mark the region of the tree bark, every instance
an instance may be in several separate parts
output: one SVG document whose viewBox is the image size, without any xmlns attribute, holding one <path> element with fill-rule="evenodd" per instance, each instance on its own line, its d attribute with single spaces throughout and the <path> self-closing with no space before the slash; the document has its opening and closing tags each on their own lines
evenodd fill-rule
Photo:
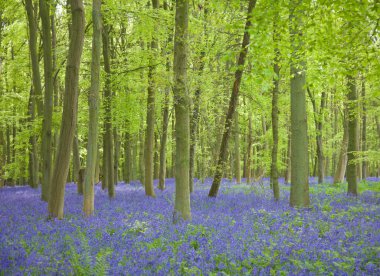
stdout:
<svg viewBox="0 0 380 276">
<path fill-rule="evenodd" d="M 29 185 L 33 188 L 38 188 L 39 183 L 38 174 L 39 170 L 38 165 L 38 148 L 37 144 L 36 137 L 35 135 L 31 135 L 29 139 L 29 146 L 30 144 L 29 153 Z M 29 117 L 29 121 L 32 125 L 35 119 L 35 97 L 33 87 L 32 85 L 30 92 L 29 105 L 28 113 Z M 2 165 L 0 162 L 0 175 L 1 173 L 1 165 Z M 1 147 L 1 142 L 0 145 Z M 1 158 L 0 161 L 1 162 Z"/>
<path fill-rule="evenodd" d="M 248 52 L 248 47 L 250 39 L 250 35 L 249 30 L 252 26 L 251 17 L 252 12 L 256 4 L 256 0 L 250 0 L 249 2 L 247 16 L 241 50 L 237 64 L 237 69 L 235 73 L 235 79 L 231 95 L 228 112 L 226 117 L 223 136 L 222 141 L 220 148 L 220 152 L 218 162 L 215 173 L 214 178 L 209 194 L 210 197 L 216 197 L 219 189 L 224 167 L 225 165 L 227 150 L 228 142 L 231 130 L 232 123 L 234 114 L 238 100 L 239 91 L 246 57 Z"/>
<path fill-rule="evenodd" d="M 304 48 L 302 37 L 303 18 L 305 17 L 305 12 L 302 8 L 302 0 L 296 3 L 291 1 L 290 8 L 290 22 L 289 27 L 292 49 L 292 60 L 290 65 L 291 81 L 290 79 L 291 88 L 291 161 L 292 165 L 291 170 L 291 179 L 290 206 L 295 207 L 308 207 L 310 203 L 308 178 L 309 172 L 309 165 L 307 127 L 306 96 L 305 86 L 306 82 L 306 62 L 303 56 L 304 54 L 303 48 Z"/>
<path fill-rule="evenodd" d="M 166 148 L 168 132 L 169 118 L 169 98 L 170 88 L 166 87 L 165 91 L 164 106 L 163 116 L 162 129 L 162 133 L 160 147 L 160 161 L 159 182 L 158 187 L 160 190 L 164 190 L 165 188 L 166 165 Z"/>
<path fill-rule="evenodd" d="M 98 133 L 99 107 L 100 76 L 100 64 L 102 41 L 102 28 L 101 5 L 101 0 L 93 0 L 92 5 L 92 18 L 93 24 L 92 47 L 91 74 L 91 84 L 88 97 L 89 113 L 87 155 L 86 169 L 85 171 L 84 184 L 83 211 L 86 216 L 91 216 L 94 211 L 94 190 L 96 169 L 96 165 L 98 157 L 98 147 L 97 143 Z"/>
<path fill-rule="evenodd" d="M 362 90 L 361 88 L 362 96 L 362 142 L 362 146 L 361 150 L 363 154 L 362 169 L 362 179 L 366 180 L 367 176 L 368 166 L 366 159 L 367 143 L 367 110 L 366 106 L 367 102 L 366 98 L 365 81 L 364 76 L 362 79 Z"/>
<path fill-rule="evenodd" d="M 347 193 L 350 195 L 358 196 L 357 177 L 357 166 L 355 162 L 355 153 L 358 149 L 357 130 L 358 132 L 357 107 L 358 103 L 357 101 L 356 82 L 353 76 L 349 75 L 347 76 L 348 94 L 348 139 L 347 158 L 346 175 L 348 186 Z"/>
<path fill-rule="evenodd" d="M 57 154 L 55 159 L 54 168 L 50 184 L 51 186 L 48 208 L 50 217 L 62 219 L 64 212 L 64 204 L 65 182 L 68 174 L 70 159 L 70 155 L 73 142 L 77 119 L 78 100 L 79 88 L 79 77 L 80 63 L 83 47 L 84 38 L 85 20 L 84 8 L 82 0 L 71 0 L 72 26 L 72 34 L 70 39 L 66 69 L 65 84 L 65 89 L 62 119 Z"/>
<path fill-rule="evenodd" d="M 239 120 L 239 114 L 238 110 L 236 110 L 234 116 L 234 169 L 235 173 L 236 183 L 239 184 L 241 183 L 241 175 L 240 156 L 240 139 Z"/>
<path fill-rule="evenodd" d="M 114 173 L 114 178 L 113 182 L 114 184 L 118 184 L 119 178 L 119 161 L 120 153 L 119 155 L 120 149 L 119 135 L 117 130 L 115 126 L 113 129 L 114 147 L 115 145 L 114 154 L 114 165 L 113 169 Z"/>
<path fill-rule="evenodd" d="M 176 185 L 175 192 L 175 200 L 173 218 L 173 223 L 177 223 L 181 220 L 191 220 L 189 181 L 190 126 L 189 117 L 189 97 L 187 87 L 187 64 L 188 20 L 189 0 L 176 0 L 175 27 L 174 50 L 174 103 L 176 120 L 175 125 L 176 152 L 175 159 L 175 181 Z"/>
<path fill-rule="evenodd" d="M 129 184 L 131 180 L 132 166 L 132 161 L 131 142 L 131 136 L 129 132 L 127 131 L 125 135 L 124 155 L 124 178 L 126 183 Z"/>
<path fill-rule="evenodd" d="M 346 172 L 347 158 L 348 137 L 348 120 L 347 107 L 345 107 L 345 109 L 343 117 L 343 128 L 344 134 L 343 132 L 343 137 L 340 149 L 339 157 L 336 169 L 334 174 L 334 178 L 333 182 L 336 184 L 337 183 L 341 183 L 344 181 L 344 177 Z"/>
<path fill-rule="evenodd" d="M 272 130 L 273 142 L 271 158 L 270 184 L 273 191 L 275 201 L 278 201 L 280 196 L 279 194 L 278 171 L 277 165 L 278 153 L 278 127 L 279 115 L 278 102 L 279 92 L 280 70 L 279 62 L 280 60 L 280 53 L 278 48 L 279 36 L 277 25 L 277 21 L 279 13 L 278 10 L 278 5 L 276 5 L 276 12 L 275 12 L 273 28 L 274 28 L 273 39 L 275 46 L 275 56 L 273 64 L 274 77 L 273 78 L 272 101 L 272 115 L 271 113 L 272 121 Z"/>
<path fill-rule="evenodd" d="M 83 188 L 82 184 L 80 180 L 80 174 L 81 164 L 80 160 L 79 143 L 77 133 L 74 137 L 73 148 L 73 182 L 76 182 L 77 186 L 77 193 L 81 195 L 83 194 Z"/>
<path fill-rule="evenodd" d="M 253 140 L 252 119 L 252 114 L 253 113 L 249 112 L 248 124 L 248 128 L 247 147 L 247 158 L 246 171 L 247 169 L 246 178 L 246 183 L 249 184 L 252 182 L 252 159 L 252 144 Z"/>
<path fill-rule="evenodd" d="M 42 167 L 42 188 L 41 199 L 45 201 L 49 201 L 49 197 L 50 189 L 49 185 L 51 180 L 52 162 L 52 126 L 53 104 L 53 83 L 52 44 L 50 20 L 50 12 L 48 0 L 40 0 L 39 3 L 40 11 L 40 15 L 42 23 L 42 28 L 44 67 L 45 90 L 44 95 L 43 123 L 42 130 L 42 158 L 43 162 Z"/>
<path fill-rule="evenodd" d="M 105 123 L 104 144 L 104 148 L 103 152 L 104 156 L 104 162 L 103 166 L 105 183 L 103 184 L 107 187 L 109 199 L 115 197 L 114 186 L 114 151 L 112 119 L 112 103 L 111 80 L 110 51 L 109 42 L 109 26 L 105 25 L 102 33 L 103 49 L 104 70 L 106 75 L 104 92 L 105 104 Z"/>
</svg>

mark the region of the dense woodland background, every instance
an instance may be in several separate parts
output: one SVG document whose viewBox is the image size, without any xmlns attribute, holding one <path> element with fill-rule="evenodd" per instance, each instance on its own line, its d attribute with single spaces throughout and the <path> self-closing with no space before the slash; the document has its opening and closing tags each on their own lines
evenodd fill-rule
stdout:
<svg viewBox="0 0 380 276">
<path fill-rule="evenodd" d="M 159 179 L 158 188 L 165 189 L 165 178 L 176 178 L 178 200 L 175 207 L 185 220 L 190 218 L 189 195 L 195 184 L 215 175 L 210 196 L 216 196 L 221 177 L 249 183 L 270 175 L 275 198 L 281 193 L 275 180 L 281 177 L 292 183 L 291 206 L 308 206 L 308 175 L 318 176 L 320 183 L 328 176 L 334 176 L 334 182 L 343 182 L 346 174 L 349 194 L 357 194 L 357 180 L 380 174 L 380 49 L 379 24 L 380 4 L 378 0 L 312 1 L 263 0 L 255 1 L 184 1 L 143 1 L 125 0 L 64 1 L 0 0 L 0 185 L 42 185 L 42 199 L 49 202 L 49 213 L 53 216 L 63 217 L 63 201 L 62 182 L 78 182 L 78 192 L 92 199 L 86 214 L 93 213 L 93 191 L 89 188 L 100 181 L 105 190 L 108 186 L 109 197 L 114 197 L 114 185 L 121 181 L 140 180 L 148 196 L 155 196 L 152 179 Z"/>
</svg>

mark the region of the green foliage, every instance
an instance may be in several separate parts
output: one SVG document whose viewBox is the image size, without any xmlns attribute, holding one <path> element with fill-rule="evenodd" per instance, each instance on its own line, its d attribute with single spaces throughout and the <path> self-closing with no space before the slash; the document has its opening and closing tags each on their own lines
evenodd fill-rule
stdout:
<svg viewBox="0 0 380 276">
<path fill-rule="evenodd" d="M 109 265 L 108 258 L 112 253 L 111 248 L 101 248 L 97 253 L 94 260 L 91 253 L 91 249 L 88 243 L 88 239 L 86 237 L 84 233 L 79 230 L 77 232 L 77 238 L 79 239 L 80 245 L 81 250 L 79 251 L 73 240 L 74 239 L 67 235 L 66 234 L 65 239 L 69 247 L 69 251 L 67 253 L 73 272 L 73 275 L 79 275 L 83 276 L 88 275 L 108 275 Z"/>
</svg>

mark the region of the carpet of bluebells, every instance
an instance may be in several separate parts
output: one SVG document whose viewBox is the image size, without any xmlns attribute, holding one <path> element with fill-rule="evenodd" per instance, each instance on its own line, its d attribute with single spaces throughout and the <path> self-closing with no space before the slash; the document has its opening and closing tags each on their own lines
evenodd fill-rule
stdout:
<svg viewBox="0 0 380 276">
<path fill-rule="evenodd" d="M 116 188 L 116 198 L 108 200 L 107 192 L 96 186 L 95 197 L 96 212 L 92 218 L 84 218 L 82 214 L 82 196 L 78 195 L 74 184 L 67 184 L 65 202 L 65 220 L 47 221 L 47 204 L 40 200 L 40 191 L 27 187 L 0 188 L 0 275 L 196 275 L 319 275 L 323 274 L 338 275 L 380 275 L 380 179 L 373 178 L 359 184 L 361 193 L 357 198 L 348 197 L 345 192 L 346 185 L 318 184 L 311 178 L 311 209 L 299 210 L 289 207 L 289 186 L 281 183 L 281 200 L 274 203 L 267 179 L 251 185 L 242 184 L 238 185 L 225 180 L 217 198 L 208 198 L 207 193 L 210 186 L 210 178 L 203 184 L 198 183 L 191 197 L 192 222 L 172 225 L 174 197 L 174 180 L 168 179 L 166 191 L 156 190 L 157 198 L 147 198 L 140 183 L 119 183 Z"/>
</svg>

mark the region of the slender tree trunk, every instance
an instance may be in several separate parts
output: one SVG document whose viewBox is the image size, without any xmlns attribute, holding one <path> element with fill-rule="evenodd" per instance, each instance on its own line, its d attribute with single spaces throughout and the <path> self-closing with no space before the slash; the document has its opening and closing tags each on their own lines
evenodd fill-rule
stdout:
<svg viewBox="0 0 380 276">
<path fill-rule="evenodd" d="M 275 56 L 273 64 L 273 70 L 275 74 L 273 79 L 272 100 L 272 130 L 273 142 L 271 158 L 270 184 L 273 191 L 275 201 L 278 201 L 280 196 L 279 194 L 278 171 L 277 165 L 278 153 L 278 127 L 279 115 L 278 102 L 279 92 L 280 70 L 279 62 L 280 60 L 280 53 L 278 47 L 279 35 L 277 27 L 278 11 L 278 5 L 276 5 L 276 10 L 273 27 L 274 29 L 273 40 L 275 44 Z"/>
<path fill-rule="evenodd" d="M 323 164 L 324 158 L 323 151 L 322 134 L 323 124 L 322 126 L 323 119 L 323 115 L 325 106 L 326 98 L 326 94 L 323 90 L 321 97 L 321 102 L 319 112 L 316 105 L 315 97 L 307 86 L 307 91 L 309 96 L 312 103 L 314 114 L 314 120 L 316 131 L 316 148 L 317 154 L 315 163 L 315 167 L 314 167 L 317 172 L 318 173 L 314 173 L 314 175 L 318 174 L 318 184 L 323 183 L 324 179 L 324 168 Z"/>
<path fill-rule="evenodd" d="M 77 193 L 81 195 L 83 194 L 83 188 L 82 184 L 80 180 L 80 174 L 81 164 L 80 160 L 79 143 L 77 133 L 74 137 L 73 148 L 73 182 L 76 182 L 77 186 Z"/>
<path fill-rule="evenodd" d="M 194 174 L 195 156 L 196 151 L 197 137 L 199 118 L 199 112 L 201 100 L 201 96 L 202 92 L 200 84 L 198 84 L 198 86 L 195 92 L 194 99 L 194 108 L 193 108 L 191 120 L 190 125 L 190 166 L 189 177 L 190 193 L 192 193 L 194 189 L 194 182 L 193 178 Z M 198 76 L 199 75 L 201 75 L 203 71 L 204 67 L 204 61 L 205 53 L 203 50 L 200 55 Z"/>
<path fill-rule="evenodd" d="M 290 82 L 291 86 L 291 161 L 292 165 L 291 170 L 291 179 L 290 206 L 295 207 L 308 207 L 310 203 L 309 194 L 309 187 L 308 183 L 309 167 L 307 127 L 306 96 L 306 91 L 305 87 L 306 81 L 306 63 L 303 54 L 303 46 L 302 35 L 303 20 L 305 16 L 305 12 L 302 8 L 302 1 L 298 1 L 290 3 L 290 33 L 292 49 L 292 61 L 290 67 L 291 78 Z"/>
<path fill-rule="evenodd" d="M 29 40 L 29 48 L 31 60 L 32 70 L 33 92 L 37 108 L 38 116 L 42 116 L 43 112 L 42 91 L 41 85 L 41 81 L 38 56 L 37 43 L 37 25 L 36 18 L 34 13 L 33 4 L 33 0 L 26 0 L 25 2 L 28 20 Z"/>
<path fill-rule="evenodd" d="M 91 84 L 88 97 L 89 113 L 87 155 L 86 167 L 84 181 L 83 213 L 87 216 L 91 216 L 94 211 L 94 186 L 96 182 L 96 168 L 99 163 L 97 138 L 98 138 L 99 105 L 100 77 L 100 65 L 102 41 L 102 28 L 101 5 L 101 0 L 93 0 L 92 5 L 92 19 L 93 23 L 92 46 L 91 75 Z"/>
<path fill-rule="evenodd" d="M 241 81 L 246 57 L 248 52 L 248 47 L 250 39 L 250 35 L 249 30 L 252 24 L 251 19 L 252 12 L 256 4 L 256 0 L 250 0 L 249 2 L 247 16 L 241 50 L 237 64 L 237 69 L 235 73 L 235 79 L 231 95 L 228 112 L 226 118 L 223 135 L 218 162 L 215 173 L 214 178 L 209 194 L 210 197 L 216 197 L 219 189 L 224 167 L 225 165 L 227 151 L 228 141 L 230 135 L 233 117 L 237 105 L 240 86 Z"/>
<path fill-rule="evenodd" d="M 362 179 L 366 180 L 367 176 L 368 166 L 366 159 L 367 143 L 367 112 L 366 103 L 367 105 L 366 97 L 365 84 L 365 80 L 363 76 L 362 81 L 362 90 L 361 88 L 362 96 L 362 142 L 362 146 L 361 150 L 364 158 L 362 164 Z"/>
<path fill-rule="evenodd" d="M 164 107 L 163 116 L 162 129 L 162 133 L 160 147 L 160 163 L 159 182 L 158 187 L 160 190 L 164 190 L 165 188 L 166 163 L 166 148 L 168 132 L 169 118 L 169 96 L 170 88 L 166 86 L 165 92 Z"/>
<path fill-rule="evenodd" d="M 348 140 L 347 159 L 346 176 L 348 184 L 347 194 L 356 196 L 358 195 L 357 178 L 357 166 L 355 162 L 355 153 L 358 148 L 357 133 L 358 129 L 357 110 L 357 102 L 356 81 L 351 75 L 347 76 L 348 94 Z"/>
<path fill-rule="evenodd" d="M 345 109 L 343 119 L 343 130 L 344 132 L 340 150 L 338 162 L 334 175 L 334 183 L 341 183 L 344 181 L 344 177 L 346 172 L 347 158 L 348 137 L 348 118 L 347 109 L 345 106 Z"/>
<path fill-rule="evenodd" d="M 124 175 L 125 181 L 128 185 L 129 184 L 131 180 L 132 168 L 132 155 L 131 148 L 132 150 L 131 143 L 131 136 L 129 132 L 128 131 L 125 135 L 125 144 L 124 149 L 125 147 L 124 160 L 124 169 L 125 177 Z"/>
<path fill-rule="evenodd" d="M 145 164 L 144 160 L 145 160 L 144 156 L 145 152 L 144 147 L 144 135 L 143 131 L 141 131 L 139 132 L 139 162 L 140 180 L 141 183 L 144 187 L 145 179 Z M 142 121 L 141 120 L 141 125 L 143 125 Z M 140 130 L 143 128 L 141 127 L 140 127 Z"/>
<path fill-rule="evenodd" d="M 250 184 L 252 181 L 252 159 L 252 142 L 253 138 L 252 129 L 252 113 L 250 112 L 248 116 L 249 116 L 248 121 L 249 119 L 248 125 L 247 152 L 247 162 L 246 167 L 247 171 L 246 176 L 246 180 L 247 184 Z"/>
<path fill-rule="evenodd" d="M 190 131 L 189 112 L 189 97 L 187 87 L 187 64 L 188 20 L 189 0 L 176 0 L 175 27 L 174 52 L 174 103 L 176 120 L 175 125 L 176 150 L 175 161 L 175 181 L 176 185 L 175 192 L 175 200 L 173 218 L 175 224 L 181 220 L 191 220 L 189 181 Z"/>
<path fill-rule="evenodd" d="M 104 152 L 103 150 L 105 164 L 104 162 L 103 165 L 105 184 L 108 190 L 108 194 L 109 198 L 113 198 L 115 196 L 114 187 L 114 155 L 112 119 L 112 113 L 111 109 L 112 103 L 111 80 L 110 52 L 109 41 L 109 27 L 105 25 L 102 33 L 103 43 L 103 48 L 104 70 L 106 74 L 105 87 L 104 91 L 105 103 L 105 122 L 104 145 Z"/>
<path fill-rule="evenodd" d="M 49 201 L 49 197 L 50 189 L 49 184 L 51 180 L 52 162 L 52 126 L 53 104 L 53 80 L 52 45 L 50 19 L 50 10 L 48 0 L 40 0 L 39 3 L 40 11 L 40 15 L 42 23 L 42 28 L 44 60 L 45 91 L 44 96 L 44 111 L 42 131 L 42 158 L 43 162 L 42 171 L 43 178 L 42 179 L 42 191 L 41 198 L 45 201 Z"/>
<path fill-rule="evenodd" d="M 53 174 L 52 174 L 50 195 L 48 207 L 50 217 L 62 219 L 64 212 L 64 204 L 65 182 L 68 174 L 70 159 L 70 155 L 73 142 L 77 119 L 78 98 L 79 90 L 79 77 L 80 63 L 83 47 L 84 38 L 85 20 L 84 8 L 82 0 L 71 0 L 72 26 L 72 34 L 70 39 L 67 63 L 66 68 L 64 101 L 61 127 L 57 153 L 55 160 Z"/>
<path fill-rule="evenodd" d="M 29 185 L 33 188 L 38 188 L 39 181 L 38 178 L 38 171 L 39 173 L 38 164 L 38 148 L 36 138 L 33 134 L 29 139 L 30 148 L 29 151 Z M 30 93 L 29 104 L 29 108 L 28 112 L 29 118 L 29 122 L 33 124 L 33 123 L 35 119 L 35 97 L 33 87 L 31 87 Z M 1 168 L 1 164 L 0 162 L 0 166 Z M 1 170 L 0 168 L 0 172 L 1 174 Z"/>
<path fill-rule="evenodd" d="M 155 137 L 154 142 L 154 162 L 153 177 L 154 179 L 158 179 L 159 175 L 159 157 L 158 153 L 159 149 L 158 135 L 157 132 L 155 132 L 154 137 Z"/>
<path fill-rule="evenodd" d="M 238 184 L 242 183 L 241 182 L 241 175 L 240 156 L 240 139 L 239 120 L 239 114 L 238 110 L 236 110 L 234 116 L 234 142 L 234 166 L 236 182 Z"/>
<path fill-rule="evenodd" d="M 114 174 L 114 178 L 113 183 L 118 184 L 119 178 L 119 157 L 120 147 L 119 136 L 116 127 L 114 127 L 113 130 L 113 135 L 115 148 L 114 153 L 114 169 L 113 167 Z"/>
</svg>

